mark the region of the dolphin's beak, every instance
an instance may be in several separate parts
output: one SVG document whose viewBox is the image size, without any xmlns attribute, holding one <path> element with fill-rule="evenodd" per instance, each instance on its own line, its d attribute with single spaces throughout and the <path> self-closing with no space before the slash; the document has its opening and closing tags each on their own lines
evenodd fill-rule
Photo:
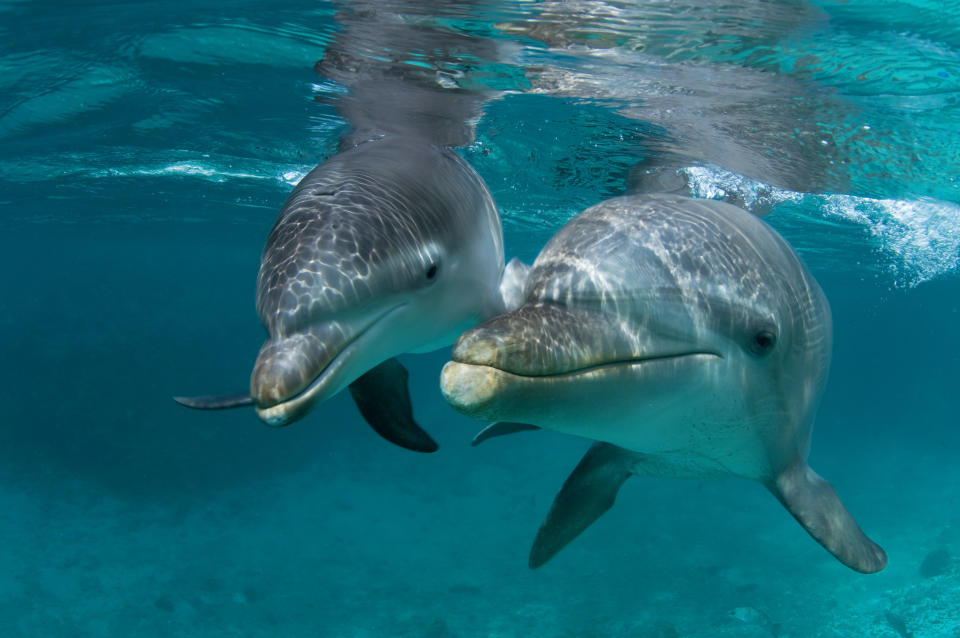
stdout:
<svg viewBox="0 0 960 638">
<path fill-rule="evenodd" d="M 700 362 L 721 357 L 715 350 L 685 339 L 681 330 L 658 330 L 651 321 L 645 331 L 618 317 L 615 312 L 602 312 L 550 303 L 532 303 L 490 320 L 463 334 L 453 349 L 452 360 L 446 364 L 441 374 L 440 385 L 444 397 L 455 409 L 474 418 L 537 423 L 536 418 L 552 411 L 560 412 L 581 392 L 585 393 L 582 402 L 590 403 L 607 391 L 607 396 L 628 397 L 646 369 L 650 380 L 657 370 L 660 379 L 681 378 Z M 650 389 L 660 386 L 648 381 L 643 387 Z"/>
<path fill-rule="evenodd" d="M 547 303 L 526 304 L 516 310 L 494 318 L 461 335 L 452 352 L 453 361 L 467 364 L 487 366 L 521 376 L 551 376 L 579 370 L 602 364 L 617 356 L 632 356 L 636 350 L 636 345 L 615 321 L 605 314 Z"/>
<path fill-rule="evenodd" d="M 490 320 L 463 334 L 454 347 L 451 361 L 446 364 L 441 374 L 441 390 L 446 400 L 459 411 L 477 418 L 500 417 L 504 402 L 515 393 L 518 386 L 604 364 L 616 352 L 631 352 L 633 347 L 620 330 L 601 314 L 552 304 L 529 304 Z"/>
<path fill-rule="evenodd" d="M 275 426 L 286 425 L 304 416 L 315 403 L 329 396 L 333 392 L 324 393 L 323 380 L 331 378 L 329 374 L 324 374 L 350 341 L 350 337 L 337 323 L 331 323 L 285 337 L 268 339 L 261 349 L 251 375 L 251 395 L 258 415 L 265 423 Z"/>
<path fill-rule="evenodd" d="M 444 367 L 441 373 L 440 385 L 443 396 L 450 405 L 462 413 L 475 418 L 481 418 L 488 413 L 498 397 L 506 387 L 504 377 L 508 376 L 498 369 L 487 366 L 468 364 L 450 361 Z"/>
<path fill-rule="evenodd" d="M 251 376 L 251 394 L 258 416 L 270 426 L 285 426 L 305 416 L 315 404 L 334 395 L 384 359 L 381 340 L 390 326 L 390 316 L 407 304 L 401 303 L 388 308 L 364 323 L 356 324 L 338 321 L 315 324 L 305 330 L 286 337 L 268 339 L 260 351 Z"/>
</svg>

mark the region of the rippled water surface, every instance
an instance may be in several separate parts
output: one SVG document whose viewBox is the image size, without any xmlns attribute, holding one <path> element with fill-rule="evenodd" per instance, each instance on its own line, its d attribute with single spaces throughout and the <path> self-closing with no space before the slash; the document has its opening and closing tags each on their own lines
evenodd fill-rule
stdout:
<svg viewBox="0 0 960 638">
<path fill-rule="evenodd" d="M 0 634 L 7 636 L 819 636 L 960 637 L 960 487 L 956 390 L 960 372 L 960 103 L 960 3 L 931 0 L 771 0 L 253 3 L 246 0 L 192 3 L 0 2 L 0 323 L 5 338 L 0 350 L 0 539 Z M 437 375 L 449 352 L 407 357 L 417 418 L 435 431 L 442 450 L 429 458 L 397 450 L 371 436 L 347 398 L 338 395 L 291 429 L 267 430 L 250 412 L 190 413 L 171 403 L 171 394 L 243 388 L 263 334 L 252 306 L 259 255 L 277 212 L 294 184 L 315 165 L 346 147 L 384 135 L 405 135 L 455 147 L 486 180 L 502 213 L 507 253 L 530 261 L 559 226 L 590 204 L 627 192 L 669 190 L 729 201 L 760 214 L 797 249 L 832 301 L 836 334 L 833 373 L 814 435 L 812 456 L 864 527 L 888 549 L 891 566 L 875 577 L 849 573 L 812 542 L 764 491 L 753 484 L 634 479 L 606 516 L 544 569 L 526 569 L 528 542 L 586 442 L 540 432 L 469 449 L 477 424 L 452 412 L 437 391 Z"/>
</svg>

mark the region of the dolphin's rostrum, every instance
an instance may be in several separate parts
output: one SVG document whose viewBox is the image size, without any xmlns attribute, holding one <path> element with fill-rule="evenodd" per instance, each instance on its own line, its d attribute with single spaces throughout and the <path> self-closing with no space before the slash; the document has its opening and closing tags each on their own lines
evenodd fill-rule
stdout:
<svg viewBox="0 0 960 638">
<path fill-rule="evenodd" d="M 460 411 L 477 418 L 510 421 L 484 430 L 477 440 L 525 429 L 525 423 L 597 440 L 563 486 L 537 536 L 529 560 L 533 568 L 545 563 L 613 504 L 618 489 L 631 474 L 697 478 L 733 476 L 755 480 L 765 485 L 816 540 L 847 566 L 862 572 L 877 572 L 887 564 L 883 550 L 864 535 L 828 483 L 806 465 L 812 425 L 828 373 L 832 330 L 828 303 L 817 283 L 787 243 L 759 218 L 723 202 L 660 194 L 619 197 L 596 205 L 574 218 L 547 243 L 530 270 L 525 304 L 463 334 L 440 378 L 445 398 Z"/>
</svg>

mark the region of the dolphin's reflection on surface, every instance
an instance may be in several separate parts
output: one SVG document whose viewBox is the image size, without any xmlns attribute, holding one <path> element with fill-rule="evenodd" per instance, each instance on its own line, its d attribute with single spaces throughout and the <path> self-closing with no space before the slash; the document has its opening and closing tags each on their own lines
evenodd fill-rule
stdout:
<svg viewBox="0 0 960 638">
<path fill-rule="evenodd" d="M 390 1 L 386 2 L 364 1 L 340 3 L 335 17 L 341 28 L 314 68 L 320 76 L 345 88 L 345 93 L 317 98 L 332 100 L 352 129 L 341 139 L 341 148 L 386 135 L 396 135 L 444 146 L 464 146 L 474 141 L 476 122 L 481 118 L 483 103 L 502 92 L 492 87 L 510 80 L 507 63 L 520 48 L 507 41 L 473 34 L 451 27 L 449 22 L 473 18 L 491 3 L 481 1 L 469 3 Z"/>
<path fill-rule="evenodd" d="M 634 180 L 696 166 L 717 167 L 780 189 L 811 193 L 841 193 L 876 198 L 904 196 L 900 183 L 919 185 L 923 191 L 911 194 L 944 197 L 937 175 L 955 173 L 960 160 L 946 142 L 929 136 L 925 164 L 917 163 L 916 140 L 878 82 L 882 74 L 867 66 L 870 60 L 852 50 L 803 49 L 798 41 L 828 39 L 834 27 L 826 10 L 804 2 L 681 0 L 618 2 L 591 0 L 530 3 L 507 2 L 419 3 L 397 1 L 340 3 L 336 17 L 340 28 L 316 69 L 345 92 L 321 96 L 333 101 L 352 129 L 342 140 L 347 145 L 382 134 L 398 133 L 446 145 L 461 146 L 474 142 L 476 125 L 489 101 L 518 93 L 542 95 L 600 105 L 659 134 L 646 138 Z M 909 90 L 932 90 L 913 82 Z"/>
</svg>

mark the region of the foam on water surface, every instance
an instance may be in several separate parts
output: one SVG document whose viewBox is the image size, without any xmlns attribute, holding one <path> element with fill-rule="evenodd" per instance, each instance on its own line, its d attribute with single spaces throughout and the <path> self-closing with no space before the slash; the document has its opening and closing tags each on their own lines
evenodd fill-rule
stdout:
<svg viewBox="0 0 960 638">
<path fill-rule="evenodd" d="M 954 272 L 960 267 L 960 206 L 953 203 L 928 199 L 905 200 L 877 199 L 852 195 L 804 193 L 780 189 L 722 169 L 707 167 L 689 167 L 679 170 L 688 178 L 690 187 L 697 198 L 721 199 L 733 197 L 750 210 L 767 213 L 786 203 L 802 205 L 805 210 L 827 219 L 835 218 L 855 223 L 868 231 L 884 254 L 899 286 L 914 286 L 939 276 Z"/>
</svg>

